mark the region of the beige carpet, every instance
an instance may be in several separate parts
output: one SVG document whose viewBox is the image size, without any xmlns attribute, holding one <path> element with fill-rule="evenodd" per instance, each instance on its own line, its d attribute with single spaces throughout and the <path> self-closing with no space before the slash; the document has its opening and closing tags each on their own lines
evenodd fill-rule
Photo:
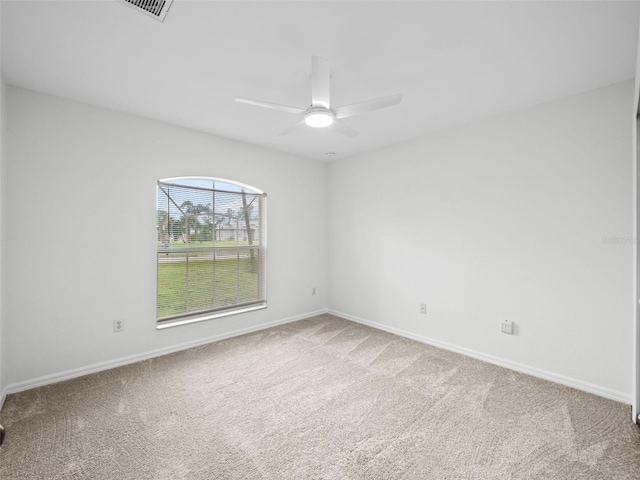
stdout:
<svg viewBox="0 0 640 480">
<path fill-rule="evenodd" d="M 9 396 L 0 416 L 9 433 L 0 451 L 0 479 L 297 479 L 545 479 L 640 479 L 640 429 L 631 423 L 629 406 L 517 373 L 327 315 L 317 317 L 162 357 Z"/>
</svg>

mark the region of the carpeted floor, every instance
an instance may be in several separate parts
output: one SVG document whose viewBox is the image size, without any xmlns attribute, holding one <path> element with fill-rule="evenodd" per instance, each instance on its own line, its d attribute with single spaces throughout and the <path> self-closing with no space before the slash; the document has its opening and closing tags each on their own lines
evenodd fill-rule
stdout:
<svg viewBox="0 0 640 480">
<path fill-rule="evenodd" d="M 640 479 L 640 429 L 631 423 L 628 406 L 412 341 L 328 315 L 320 316 L 205 346 L 9 396 L 0 417 L 9 434 L 0 451 L 0 479 L 112 479 L 116 480 L 171 479 L 404 479 L 545 479 Z"/>
</svg>

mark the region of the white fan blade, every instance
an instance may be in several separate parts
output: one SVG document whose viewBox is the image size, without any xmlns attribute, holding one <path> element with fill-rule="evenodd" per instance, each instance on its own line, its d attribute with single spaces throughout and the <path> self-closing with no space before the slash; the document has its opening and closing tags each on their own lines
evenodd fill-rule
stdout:
<svg viewBox="0 0 640 480">
<path fill-rule="evenodd" d="M 383 108 L 399 104 L 402 98 L 402 94 L 398 94 L 389 96 L 340 107 L 333 109 L 336 118 L 340 119 Z"/>
<path fill-rule="evenodd" d="M 328 60 L 316 56 L 312 56 L 312 71 L 311 78 L 312 100 L 312 106 L 321 106 L 330 110 L 330 72 Z"/>
<path fill-rule="evenodd" d="M 329 128 L 349 137 L 354 137 L 359 135 L 359 132 L 336 119 L 329 127 Z"/>
<path fill-rule="evenodd" d="M 301 114 L 305 112 L 305 110 L 299 108 L 270 103 L 266 102 L 243 98 L 236 98 L 235 100 L 238 102 L 256 106 L 264 107 L 281 111 L 294 114 Z"/>
<path fill-rule="evenodd" d="M 294 130 L 298 128 L 303 125 L 304 125 L 304 118 L 303 120 L 286 129 L 278 135 L 284 136 L 282 135 L 286 135 L 290 133 Z"/>
</svg>

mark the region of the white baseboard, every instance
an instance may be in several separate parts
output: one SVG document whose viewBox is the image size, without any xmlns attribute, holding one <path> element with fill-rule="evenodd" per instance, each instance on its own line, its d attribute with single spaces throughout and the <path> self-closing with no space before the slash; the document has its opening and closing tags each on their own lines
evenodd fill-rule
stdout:
<svg viewBox="0 0 640 480">
<path fill-rule="evenodd" d="M 293 322 L 321 314 L 328 313 L 368 326 L 460 354 L 547 380 L 570 387 L 630 405 L 632 400 L 630 395 L 593 384 L 557 374 L 533 367 L 504 359 L 456 345 L 429 338 L 424 336 L 336 311 L 324 309 L 226 333 L 216 335 L 194 341 L 120 358 L 83 367 L 40 377 L 8 385 L 0 392 L 0 411 L 8 394 L 18 392 L 101 371 L 199 346 L 237 336 Z"/>
<path fill-rule="evenodd" d="M 3 388 L 0 392 L 0 409 L 1 411 L 4 404 L 5 399 L 8 394 L 7 388 Z"/>
<path fill-rule="evenodd" d="M 430 338 L 393 327 L 360 318 L 340 312 L 329 310 L 328 313 L 381 330 L 460 354 L 523 373 L 547 380 L 606 398 L 618 401 L 631 406 L 631 395 L 554 373 L 480 352 Z"/>
<path fill-rule="evenodd" d="M 46 385 L 129 364 L 176 352 L 218 341 L 277 326 L 322 314 L 327 313 L 327 309 L 323 309 L 255 326 L 224 333 L 193 341 L 138 354 L 119 358 L 57 373 L 36 378 L 8 385 L 0 395 L 0 400 L 4 401 L 6 395 Z M 2 402 L 0 402 L 0 410 L 2 407 Z"/>
</svg>

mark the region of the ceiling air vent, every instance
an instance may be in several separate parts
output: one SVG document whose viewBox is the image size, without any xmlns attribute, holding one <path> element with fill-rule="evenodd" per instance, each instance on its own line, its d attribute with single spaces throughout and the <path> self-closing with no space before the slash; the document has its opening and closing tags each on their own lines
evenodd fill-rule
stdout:
<svg viewBox="0 0 640 480">
<path fill-rule="evenodd" d="M 125 3 L 135 9 L 162 22 L 163 21 L 170 6 L 173 0 L 121 0 L 121 2 Z"/>
</svg>

